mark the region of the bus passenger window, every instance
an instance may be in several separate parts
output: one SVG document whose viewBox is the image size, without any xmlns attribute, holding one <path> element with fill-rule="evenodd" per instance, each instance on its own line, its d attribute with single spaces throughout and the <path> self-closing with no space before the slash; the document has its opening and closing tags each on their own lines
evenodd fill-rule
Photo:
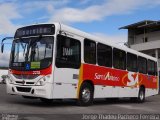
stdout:
<svg viewBox="0 0 160 120">
<path fill-rule="evenodd" d="M 156 77 L 158 74 L 157 71 L 158 73 L 157 68 L 157 62 L 155 62 L 155 73 Z"/>
<path fill-rule="evenodd" d="M 113 64 L 114 68 L 125 70 L 126 68 L 126 52 L 115 48 L 113 50 Z"/>
<path fill-rule="evenodd" d="M 148 60 L 147 65 L 148 63 L 147 69 L 148 67 L 148 74 L 151 75 L 155 75 L 155 71 L 156 73 L 155 68 L 155 62 L 154 61 Z"/>
<path fill-rule="evenodd" d="M 141 73 L 146 74 L 147 72 L 147 59 L 146 59 L 142 57 L 138 57 L 138 65 L 139 73 Z"/>
<path fill-rule="evenodd" d="M 137 72 L 137 56 L 133 54 L 129 53 L 127 53 L 127 69 L 128 71 Z"/>
<path fill-rule="evenodd" d="M 86 39 L 84 41 L 84 61 L 87 63 L 92 64 L 96 64 L 96 43 L 90 40 Z"/>
<path fill-rule="evenodd" d="M 104 45 L 100 43 L 98 43 L 97 48 L 97 55 L 98 65 L 109 67 L 112 67 L 112 47 L 105 45 Z"/>
<path fill-rule="evenodd" d="M 59 68 L 73 68 L 78 69 L 80 67 L 81 61 L 81 46 L 80 41 L 76 40 L 75 39 L 60 35 L 58 35 L 57 38 L 57 51 L 56 62 L 56 66 Z"/>
</svg>

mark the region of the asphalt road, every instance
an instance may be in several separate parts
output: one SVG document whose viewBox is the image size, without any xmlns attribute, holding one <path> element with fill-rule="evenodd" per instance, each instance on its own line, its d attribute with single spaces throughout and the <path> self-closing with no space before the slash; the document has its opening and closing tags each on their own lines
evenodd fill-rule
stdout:
<svg viewBox="0 0 160 120">
<path fill-rule="evenodd" d="M 6 94 L 6 89 L 5 85 L 0 84 L 0 111 L 1 115 L 0 119 L 5 120 L 4 117 L 12 118 L 12 117 L 19 120 L 44 120 L 49 119 L 54 120 L 68 120 L 75 119 L 73 120 L 79 119 L 83 120 L 84 119 L 88 120 L 93 119 L 91 120 L 100 119 L 98 120 L 102 119 L 104 120 L 109 118 L 103 117 L 98 118 L 100 114 L 104 115 L 108 115 L 112 114 L 116 115 L 123 114 L 139 114 L 137 115 L 144 114 L 160 114 L 160 95 L 158 95 L 146 98 L 146 102 L 141 104 L 139 103 L 131 102 L 131 101 L 127 99 L 123 99 L 116 101 L 107 101 L 104 99 L 99 99 L 95 100 L 93 105 L 92 106 L 84 107 L 77 106 L 75 101 L 73 100 L 57 100 L 53 101 L 53 103 L 49 105 L 43 103 L 38 99 L 24 99 L 23 97 L 14 95 L 10 95 Z"/>
</svg>

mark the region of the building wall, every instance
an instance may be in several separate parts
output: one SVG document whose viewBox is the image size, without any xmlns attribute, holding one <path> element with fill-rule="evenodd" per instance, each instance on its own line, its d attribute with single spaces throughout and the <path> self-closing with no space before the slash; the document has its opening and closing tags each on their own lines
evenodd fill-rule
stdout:
<svg viewBox="0 0 160 120">
<path fill-rule="evenodd" d="M 133 38 L 136 38 L 134 40 L 134 44 L 144 43 L 143 42 L 143 38 L 146 37 L 148 38 L 148 42 L 153 41 L 160 40 L 160 31 L 157 31 L 153 32 L 144 34 L 146 35 L 143 34 L 137 35 Z"/>
<path fill-rule="evenodd" d="M 160 47 L 160 39 L 158 40 L 153 41 L 142 43 L 129 45 L 131 46 L 129 47 L 138 51 L 151 50 L 155 49 L 159 49 Z"/>
<path fill-rule="evenodd" d="M 160 56 L 160 31 L 156 31 L 144 34 L 134 35 L 135 32 L 131 30 L 129 30 L 128 33 L 128 41 L 131 49 L 134 49 L 138 51 L 142 52 L 151 56 L 156 57 L 155 54 L 155 50 L 158 50 L 159 54 L 158 56 Z M 158 66 L 160 70 L 160 57 L 157 58 L 159 58 L 158 61 Z M 145 37 L 149 38 L 147 39 L 148 41 L 146 42 L 145 43 L 143 38 Z"/>
</svg>

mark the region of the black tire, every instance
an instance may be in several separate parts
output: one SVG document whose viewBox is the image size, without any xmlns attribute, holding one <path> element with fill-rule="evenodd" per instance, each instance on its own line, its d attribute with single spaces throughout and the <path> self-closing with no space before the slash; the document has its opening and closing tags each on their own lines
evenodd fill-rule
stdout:
<svg viewBox="0 0 160 120">
<path fill-rule="evenodd" d="M 93 104 L 93 92 L 94 94 L 93 86 L 90 84 L 86 82 L 82 84 L 80 89 L 78 103 L 79 106 L 88 106 L 92 104 Z"/>
<path fill-rule="evenodd" d="M 142 86 L 139 91 L 138 97 L 137 100 L 140 104 L 141 103 L 145 102 L 145 90 Z"/>
<path fill-rule="evenodd" d="M 41 101 L 46 104 L 51 104 L 53 101 L 53 99 L 40 98 Z"/>
</svg>

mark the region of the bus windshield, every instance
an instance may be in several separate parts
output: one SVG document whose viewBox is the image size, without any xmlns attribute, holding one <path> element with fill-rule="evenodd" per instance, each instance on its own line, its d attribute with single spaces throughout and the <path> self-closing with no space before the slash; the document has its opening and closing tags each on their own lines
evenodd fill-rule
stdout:
<svg viewBox="0 0 160 120">
<path fill-rule="evenodd" d="M 22 38 L 14 40 L 12 47 L 11 55 L 10 66 L 11 69 L 22 70 L 34 70 L 43 69 L 49 67 L 50 64 L 51 66 L 52 60 L 53 48 L 54 38 L 50 36 L 42 36 L 44 37 L 40 37 Z"/>
</svg>

